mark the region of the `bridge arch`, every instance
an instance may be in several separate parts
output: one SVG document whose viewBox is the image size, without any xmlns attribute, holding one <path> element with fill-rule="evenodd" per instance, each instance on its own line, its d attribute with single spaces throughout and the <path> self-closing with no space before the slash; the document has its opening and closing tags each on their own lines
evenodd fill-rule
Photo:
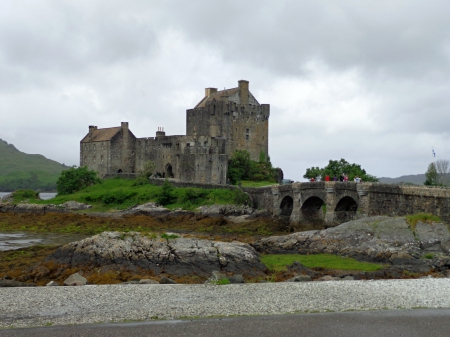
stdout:
<svg viewBox="0 0 450 337">
<path fill-rule="evenodd" d="M 323 205 L 325 204 L 324 200 L 317 196 L 311 196 L 302 203 L 300 210 L 300 222 L 307 224 L 322 224 L 324 220 L 325 216 L 323 209 Z"/>
<path fill-rule="evenodd" d="M 283 216 L 291 216 L 293 209 L 293 199 L 291 196 L 287 195 L 282 200 L 280 204 L 280 215 Z"/>
<path fill-rule="evenodd" d="M 358 208 L 358 204 L 356 200 L 352 197 L 350 196 L 345 196 L 338 201 L 334 210 L 334 222 L 339 224 L 350 221 L 354 219 L 357 213 Z"/>
</svg>

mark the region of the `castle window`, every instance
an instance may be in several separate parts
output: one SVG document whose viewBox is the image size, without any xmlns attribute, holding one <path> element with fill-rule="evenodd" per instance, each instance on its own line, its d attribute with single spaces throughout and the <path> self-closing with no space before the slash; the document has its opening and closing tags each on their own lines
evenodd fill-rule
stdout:
<svg viewBox="0 0 450 337">
<path fill-rule="evenodd" d="M 85 155 L 84 160 L 85 164 L 87 161 L 87 157 Z"/>
<path fill-rule="evenodd" d="M 93 148 L 93 150 L 96 150 L 96 145 L 94 143 Z"/>
<path fill-rule="evenodd" d="M 104 161 L 103 154 L 101 157 L 101 162 L 103 162 Z"/>
<path fill-rule="evenodd" d="M 105 144 L 101 143 L 101 149 L 104 149 L 104 145 Z"/>
<path fill-rule="evenodd" d="M 190 147 L 190 143 L 186 143 L 186 146 L 189 147 Z"/>
<path fill-rule="evenodd" d="M 249 133 L 249 129 L 247 127 L 246 131 L 247 135 Z"/>
<path fill-rule="evenodd" d="M 246 140 L 249 140 L 249 135 L 247 133 L 246 138 Z"/>
<path fill-rule="evenodd" d="M 94 163 L 96 161 L 96 157 L 94 155 L 93 159 Z"/>
<path fill-rule="evenodd" d="M 86 146 L 85 144 L 85 150 L 89 149 L 88 148 L 87 144 Z"/>
</svg>

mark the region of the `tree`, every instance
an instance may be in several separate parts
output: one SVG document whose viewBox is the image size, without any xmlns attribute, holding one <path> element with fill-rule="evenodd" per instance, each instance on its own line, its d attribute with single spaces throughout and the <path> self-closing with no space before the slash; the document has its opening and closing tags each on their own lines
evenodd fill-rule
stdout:
<svg viewBox="0 0 450 337">
<path fill-rule="evenodd" d="M 96 172 L 92 170 L 88 170 L 88 168 L 84 166 L 77 168 L 73 167 L 67 170 L 62 171 L 60 176 L 57 181 L 57 194 L 62 195 L 71 194 L 82 189 L 95 184 L 101 183 L 101 179 L 99 179 Z"/>
<path fill-rule="evenodd" d="M 438 185 L 437 180 L 438 182 L 438 177 L 436 167 L 434 163 L 433 162 L 429 164 L 427 171 L 425 174 L 426 178 L 426 180 L 424 183 L 424 185 L 430 186 L 434 186 Z"/>
<path fill-rule="evenodd" d="M 148 162 L 144 163 L 143 168 L 139 171 L 139 175 L 147 180 L 148 180 L 151 175 L 153 175 L 155 167 L 155 164 L 151 161 L 146 161 Z"/>
<path fill-rule="evenodd" d="M 437 175 L 437 181 L 439 185 L 444 186 L 448 186 L 450 183 L 450 161 L 448 160 L 438 159 L 440 160 L 436 160 L 435 164 Z"/>
<path fill-rule="evenodd" d="M 162 186 L 160 194 L 157 196 L 156 201 L 160 204 L 164 206 L 172 203 L 176 198 L 173 194 L 173 187 L 170 183 L 167 178 L 166 178 Z"/>
<path fill-rule="evenodd" d="M 316 167 L 312 167 L 307 169 L 305 175 L 302 177 L 309 179 L 314 178 L 318 178 L 322 179 L 327 175 L 331 177 L 331 178 L 335 176 L 339 177 L 343 173 L 347 174 L 350 181 L 351 181 L 357 176 L 361 178 L 363 182 L 377 182 L 378 178 L 374 176 L 369 174 L 358 164 L 351 164 L 344 159 L 340 159 L 339 161 L 335 160 L 329 160 L 328 165 L 323 168 Z"/>
<path fill-rule="evenodd" d="M 251 167 L 250 154 L 247 150 L 236 150 L 233 154 L 229 163 L 228 170 L 228 177 L 233 185 L 241 181 L 249 178 L 250 174 Z"/>
<path fill-rule="evenodd" d="M 433 186 L 446 186 L 450 185 L 450 160 L 444 160 L 440 159 L 435 162 L 430 163 L 427 170 L 425 174 L 426 178 L 424 185 Z"/>
</svg>

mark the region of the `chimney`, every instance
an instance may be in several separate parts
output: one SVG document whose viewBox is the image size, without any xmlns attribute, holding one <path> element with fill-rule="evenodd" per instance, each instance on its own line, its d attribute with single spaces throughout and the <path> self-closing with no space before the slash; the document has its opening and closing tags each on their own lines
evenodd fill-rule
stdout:
<svg viewBox="0 0 450 337">
<path fill-rule="evenodd" d="M 248 105 L 249 101 L 249 81 L 244 80 L 240 80 L 239 82 L 238 80 L 239 87 L 239 91 L 240 103 L 244 105 Z"/>
<path fill-rule="evenodd" d="M 156 133 L 156 137 L 161 137 L 165 136 L 165 132 L 163 127 L 158 127 L 158 129 Z"/>
<path fill-rule="evenodd" d="M 128 122 L 121 122 L 121 128 L 124 130 L 128 130 Z"/>
<path fill-rule="evenodd" d="M 216 92 L 217 92 L 217 88 L 205 88 L 205 96 L 208 97 L 212 94 Z"/>
<path fill-rule="evenodd" d="M 97 129 L 97 126 L 94 126 L 90 125 L 89 128 L 89 137 L 90 141 L 92 141 L 93 131 Z"/>
</svg>

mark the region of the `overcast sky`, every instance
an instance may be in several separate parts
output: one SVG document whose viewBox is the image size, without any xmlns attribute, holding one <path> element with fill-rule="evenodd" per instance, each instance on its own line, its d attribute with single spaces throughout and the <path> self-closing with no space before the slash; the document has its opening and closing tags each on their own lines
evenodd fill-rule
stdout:
<svg viewBox="0 0 450 337">
<path fill-rule="evenodd" d="M 128 120 L 131 131 L 138 137 L 154 136 L 158 126 L 164 127 L 167 134 L 185 134 L 185 110 L 193 107 L 204 97 L 204 87 L 233 88 L 241 78 L 250 81 L 250 90 L 259 102 L 271 104 L 269 150 L 273 165 L 282 167 L 286 178 L 301 181 L 307 167 L 326 165 L 330 159 L 343 159 L 361 165 L 370 174 L 387 177 L 424 173 L 433 159 L 432 148 L 436 151 L 436 159 L 450 159 L 450 1 L 397 0 L 261 1 L 198 1 L 104 0 L 72 1 L 2 0 L 0 14 L 0 137 L 26 153 L 38 153 L 67 165 L 79 165 L 79 143 L 93 124 L 100 128 L 117 126 Z"/>
</svg>

